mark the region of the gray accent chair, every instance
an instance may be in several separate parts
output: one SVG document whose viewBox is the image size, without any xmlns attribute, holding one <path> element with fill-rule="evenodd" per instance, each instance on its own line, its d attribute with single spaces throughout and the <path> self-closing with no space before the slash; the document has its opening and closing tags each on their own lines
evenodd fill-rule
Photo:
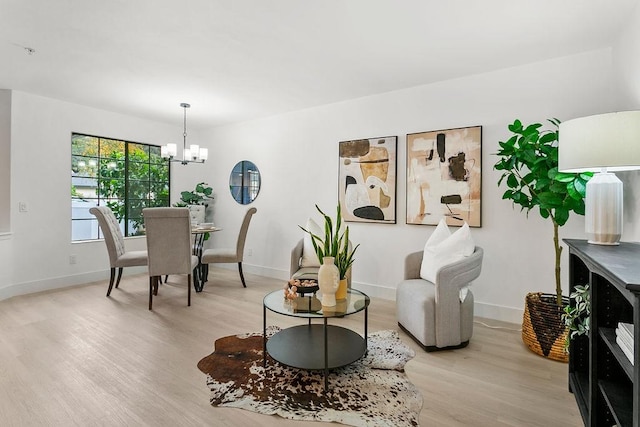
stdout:
<svg viewBox="0 0 640 427">
<path fill-rule="evenodd" d="M 405 259 L 405 269 L 404 280 L 397 285 L 396 293 L 397 324 L 427 351 L 461 348 L 467 346 L 473 333 L 474 297 L 469 289 L 464 300 L 460 302 L 460 290 L 468 285 L 480 275 L 483 257 L 483 249 L 476 246 L 473 254 L 460 261 L 442 267 L 437 273 L 435 284 L 420 277 L 420 272 L 423 255 L 422 251 L 409 254 Z"/>
<path fill-rule="evenodd" d="M 304 243 L 304 239 L 300 239 L 291 251 L 290 266 L 290 279 L 309 280 L 317 280 L 319 267 L 309 266 L 311 267 L 303 267 L 301 263 L 303 255 Z M 351 286 L 351 267 L 347 272 L 346 276 L 349 289 Z M 351 249 L 351 241 L 349 244 L 349 249 Z"/>
<path fill-rule="evenodd" d="M 300 239 L 291 251 L 290 274 L 290 279 L 309 280 L 317 280 L 318 273 L 319 267 L 301 267 L 301 260 L 303 255 L 304 239 Z"/>
<path fill-rule="evenodd" d="M 192 254 L 190 213 L 188 208 L 162 207 L 143 209 L 143 213 L 146 235 L 148 258 L 149 280 L 149 310 L 152 310 L 153 295 L 157 295 L 161 276 L 166 275 L 178 275 L 183 274 L 187 275 L 188 298 L 187 305 L 191 306 L 191 293 L 192 275 L 198 264 L 198 257 Z"/>
<path fill-rule="evenodd" d="M 201 259 L 202 264 L 221 263 L 237 263 L 242 284 L 246 289 L 246 285 L 243 273 L 242 266 L 245 242 L 250 222 L 252 217 L 258 210 L 254 207 L 247 210 L 238 234 L 236 245 L 234 248 L 217 248 L 205 249 L 202 254 Z"/>
<path fill-rule="evenodd" d="M 110 280 L 108 290 L 106 296 L 110 296 L 114 283 L 116 269 L 118 269 L 117 281 L 115 281 L 115 287 L 118 288 L 120 282 L 124 267 L 146 266 L 148 262 L 147 251 L 126 251 L 124 242 L 124 238 L 117 219 L 110 208 L 106 206 L 92 207 L 89 211 L 97 218 L 108 252 L 110 263 Z"/>
</svg>

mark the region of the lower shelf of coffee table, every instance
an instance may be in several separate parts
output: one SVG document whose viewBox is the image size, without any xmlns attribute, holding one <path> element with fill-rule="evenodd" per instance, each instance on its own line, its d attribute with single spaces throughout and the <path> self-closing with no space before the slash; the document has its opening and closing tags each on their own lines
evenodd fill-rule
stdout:
<svg viewBox="0 0 640 427">
<path fill-rule="evenodd" d="M 279 362 L 292 367 L 311 370 L 320 370 L 325 368 L 324 337 L 324 324 L 312 324 L 310 325 L 301 325 L 284 329 L 269 338 L 266 344 L 268 354 L 274 359 Z M 361 358 L 365 353 L 365 343 L 364 338 L 354 331 L 334 325 L 327 325 L 327 369 L 332 369 L 348 365 Z"/>
</svg>

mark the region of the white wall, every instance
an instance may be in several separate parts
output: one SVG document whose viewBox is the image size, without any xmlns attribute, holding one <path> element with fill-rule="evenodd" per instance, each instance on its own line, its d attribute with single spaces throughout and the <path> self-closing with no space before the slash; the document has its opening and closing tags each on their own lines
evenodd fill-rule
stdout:
<svg viewBox="0 0 640 427">
<path fill-rule="evenodd" d="M 636 6 L 635 12 L 630 20 L 632 22 L 621 33 L 618 41 L 614 46 L 613 52 L 617 99 L 616 104 L 619 111 L 640 109 L 640 6 Z M 623 181 L 624 189 L 624 220 L 623 229 L 628 241 L 640 241 L 640 190 L 640 171 L 629 171 L 615 174 Z"/>
<path fill-rule="evenodd" d="M 235 230 L 244 208 L 233 201 L 226 188 L 230 171 L 238 160 L 248 159 L 256 163 L 262 174 L 262 188 L 255 204 L 258 210 L 249 233 L 246 247 L 252 250 L 252 256 L 245 259 L 247 270 L 285 279 L 288 275 L 290 249 L 303 234 L 296 225 L 304 225 L 309 214 L 318 217 L 313 207 L 316 203 L 333 214 L 337 199 L 338 141 L 398 134 L 397 225 L 350 223 L 351 240 L 362 245 L 356 254 L 353 278 L 354 284 L 373 295 L 394 298 L 396 285 L 402 278 L 403 259 L 407 253 L 422 249 L 434 226 L 405 225 L 406 133 L 479 125 L 483 125 L 482 227 L 471 229 L 476 242 L 485 249 L 483 273 L 473 286 L 477 304 L 476 315 L 520 322 L 525 294 L 532 291 L 554 292 L 552 225 L 533 212 L 529 219 L 501 198 L 502 191 L 496 185 L 499 175 L 493 168 L 498 141 L 508 138 L 507 124 L 518 118 L 526 122 L 543 121 L 553 116 L 563 120 L 587 114 L 607 111 L 613 107 L 611 50 L 605 49 L 579 55 L 320 107 L 255 121 L 210 130 L 205 139 L 213 143 L 212 185 L 217 191 L 215 223 Z M 584 238 L 583 217 L 574 217 L 561 231 L 561 237 Z M 233 233 L 218 233 L 214 239 L 214 245 L 230 245 L 234 237 Z"/>
<path fill-rule="evenodd" d="M 11 148 L 11 91 L 7 90 L 0 90 L 0 234 L 4 234 L 10 231 L 10 214 L 9 210 L 10 194 Z"/>
<path fill-rule="evenodd" d="M 132 141 L 159 144 L 181 139 L 183 128 L 140 119 L 51 99 L 13 91 L 11 115 L 12 134 L 11 149 L 11 235 L 0 240 L 0 299 L 25 293 L 108 278 L 108 255 L 103 241 L 71 244 L 70 161 L 71 133 L 76 132 L 124 139 Z M 129 249 L 145 249 L 144 238 L 131 238 L 126 243 Z M 194 179 L 184 174 L 174 173 L 176 188 L 181 188 L 182 180 Z M 27 203 L 28 212 L 18 212 L 18 202 Z M 77 255 L 77 264 L 71 266 L 68 259 L 71 254 Z M 127 269 L 128 274 L 134 269 Z"/>
</svg>

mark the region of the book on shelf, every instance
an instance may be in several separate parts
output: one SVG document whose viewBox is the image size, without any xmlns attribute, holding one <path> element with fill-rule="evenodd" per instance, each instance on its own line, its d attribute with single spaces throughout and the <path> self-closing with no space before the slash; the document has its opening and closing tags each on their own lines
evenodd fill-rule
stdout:
<svg viewBox="0 0 640 427">
<path fill-rule="evenodd" d="M 616 342 L 632 365 L 634 364 L 633 351 L 629 350 L 629 349 L 625 343 L 623 342 L 619 336 L 616 337 Z"/>
<path fill-rule="evenodd" d="M 616 337 L 620 337 L 621 339 L 627 346 L 632 352 L 634 347 L 634 342 L 633 335 L 630 335 L 626 329 L 622 327 L 618 327 L 615 332 L 616 332 Z"/>
<path fill-rule="evenodd" d="M 633 366 L 634 363 L 634 347 L 633 324 L 626 323 L 620 322 L 616 330 L 616 342 Z"/>
<path fill-rule="evenodd" d="M 630 323 L 618 322 L 618 327 L 621 331 L 626 332 L 631 339 L 633 339 L 634 333 L 634 325 Z"/>
</svg>

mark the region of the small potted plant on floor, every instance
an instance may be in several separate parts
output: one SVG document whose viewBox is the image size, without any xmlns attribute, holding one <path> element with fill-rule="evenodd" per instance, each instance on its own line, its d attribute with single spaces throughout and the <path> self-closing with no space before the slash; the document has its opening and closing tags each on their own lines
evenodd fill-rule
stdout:
<svg viewBox="0 0 640 427">
<path fill-rule="evenodd" d="M 561 261 L 562 247 L 559 240 L 559 228 L 566 223 L 571 212 L 581 215 L 585 212 L 584 198 L 586 189 L 586 184 L 592 173 L 558 173 L 558 126 L 560 121 L 556 119 L 549 119 L 555 130 L 541 130 L 542 124 L 536 123 L 524 126 L 520 120 L 516 120 L 507 127 L 512 134 L 505 142 L 499 142 L 500 148 L 496 154 L 501 159 L 494 165 L 495 169 L 503 172 L 498 182 L 498 186 L 505 184 L 507 188 L 502 197 L 519 206 L 527 215 L 534 209 L 543 218 L 549 220 L 553 227 L 553 240 L 555 255 L 555 276 L 556 294 L 530 293 L 526 296 L 526 301 L 522 334 L 525 344 L 536 353 L 555 360 L 568 361 L 568 356 L 564 350 L 567 333 L 567 329 L 562 318 L 568 299 L 562 295 L 561 274 Z"/>
</svg>

